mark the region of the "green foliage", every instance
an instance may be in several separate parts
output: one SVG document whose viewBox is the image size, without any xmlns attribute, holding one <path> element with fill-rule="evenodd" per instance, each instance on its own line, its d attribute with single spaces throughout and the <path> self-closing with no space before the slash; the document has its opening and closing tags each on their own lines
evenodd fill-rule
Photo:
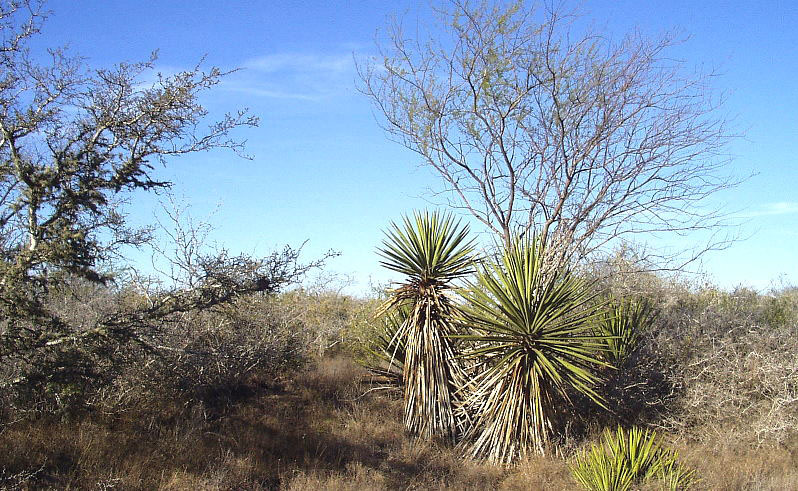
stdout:
<svg viewBox="0 0 798 491">
<path fill-rule="evenodd" d="M 604 430 L 601 443 L 591 445 L 590 449 L 579 454 L 571 467 L 572 474 L 583 487 L 592 491 L 625 491 L 633 485 L 659 480 L 667 490 L 689 489 L 697 480 L 694 472 L 678 462 L 678 455 L 675 451 L 665 448 L 655 432 L 634 427 L 627 432 L 619 426 L 616 431 Z"/>
<path fill-rule="evenodd" d="M 469 226 L 461 226 L 459 221 L 455 222 L 452 216 L 447 214 L 423 212 L 414 214 L 414 220 L 403 216 L 403 227 L 392 222 L 378 254 L 384 259 L 379 263 L 388 269 L 404 274 L 407 278 L 407 284 L 412 284 L 419 287 L 430 284 L 445 284 L 471 273 L 470 265 L 472 260 L 473 240 L 467 241 Z"/>
<path fill-rule="evenodd" d="M 622 367 L 637 348 L 643 332 L 650 328 L 654 321 L 654 313 L 650 303 L 643 298 L 635 300 L 617 300 L 611 301 L 607 309 L 600 317 L 595 330 L 606 338 L 603 355 L 610 364 L 617 368 Z"/>
<path fill-rule="evenodd" d="M 290 272 L 291 264 L 278 256 L 263 261 L 224 254 L 193 258 L 198 282 L 192 291 L 148 292 L 148 302 L 136 309 L 103 312 L 88 322 L 76 322 L 52 306 L 53 296 L 68 295 L 75 281 L 109 284 L 120 279 L 111 271 L 126 267 L 118 263 L 122 246 L 140 246 L 152 240 L 151 229 L 130 229 L 120 208 L 133 193 L 167 189 L 171 183 L 158 179 L 154 172 L 156 162 L 165 163 L 169 158 L 219 148 L 242 150 L 242 143 L 229 138 L 236 127 L 257 125 L 257 119 L 240 110 L 206 126 L 207 111 L 199 100 L 225 76 L 219 68 L 194 68 L 146 83 L 155 62 L 155 56 L 141 63 L 121 63 L 109 69 L 90 70 L 83 58 L 70 56 L 65 49 L 40 49 L 34 41 L 46 16 L 42 2 L 31 0 L 0 2 L 0 135 L 0 386 L 4 391 L 21 389 L 62 400 L 78 400 L 86 385 L 102 379 L 103 365 L 115 363 L 133 342 L 150 343 L 160 322 L 171 315 L 224 303 L 240 293 L 277 290 L 274 279 Z"/>
<path fill-rule="evenodd" d="M 379 317 L 377 324 L 373 326 L 366 341 L 365 352 L 366 356 L 360 363 L 373 374 L 385 378 L 390 385 L 394 387 L 403 388 L 403 374 L 406 356 L 406 339 L 401 335 L 402 327 L 407 319 L 409 312 L 405 306 L 386 312 Z"/>
<path fill-rule="evenodd" d="M 770 326 L 774 328 L 782 328 L 787 327 L 792 323 L 798 322 L 798 289 L 794 288 L 790 289 L 789 288 L 782 291 L 764 298 L 759 313 L 759 319 L 762 324 Z"/>
<path fill-rule="evenodd" d="M 454 412 L 456 390 L 461 386 L 462 373 L 456 358 L 456 350 L 451 336 L 458 334 L 455 320 L 459 314 L 459 309 L 450 296 L 453 281 L 471 273 L 473 242 L 467 240 L 468 228 L 454 221 L 450 215 L 424 212 L 414 214 L 413 220 L 404 217 L 403 226 L 392 223 L 379 250 L 384 267 L 405 275 L 404 281 L 396 288 L 389 291 L 389 297 L 383 306 L 383 310 L 407 308 L 407 315 L 395 336 L 402 339 L 405 349 L 403 373 L 405 408 L 405 426 L 411 433 L 427 438 L 441 438 L 453 443 L 457 438 L 457 424 Z"/>
<path fill-rule="evenodd" d="M 526 240 L 516 240 L 505 252 L 500 261 L 487 265 L 478 273 L 477 280 L 464 294 L 467 305 L 464 309 L 465 322 L 473 333 L 461 337 L 473 344 L 465 356 L 475 360 L 477 373 L 467 382 L 468 408 L 473 412 L 474 424 L 466 436 L 470 454 L 497 462 L 509 462 L 532 451 L 543 453 L 551 432 L 553 413 L 562 400 L 568 400 L 569 391 L 577 391 L 600 405 L 602 397 L 593 389 L 599 380 L 594 368 L 606 365 L 594 354 L 604 346 L 607 337 L 593 333 L 592 326 L 602 313 L 595 306 L 596 297 L 588 283 L 564 271 L 547 271 L 544 267 L 545 248 Z"/>
</svg>

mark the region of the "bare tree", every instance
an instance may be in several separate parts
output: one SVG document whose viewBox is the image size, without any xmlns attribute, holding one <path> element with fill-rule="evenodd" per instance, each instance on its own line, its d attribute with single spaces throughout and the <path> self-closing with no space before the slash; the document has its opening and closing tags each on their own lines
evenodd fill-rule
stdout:
<svg viewBox="0 0 798 491">
<path fill-rule="evenodd" d="M 632 234 L 714 229 L 724 221 L 719 209 L 704 206 L 706 197 L 734 183 L 722 173 L 727 160 L 722 151 L 731 135 L 705 76 L 684 76 L 684 65 L 667 57 L 675 39 L 669 36 L 651 40 L 634 33 L 618 42 L 573 28 L 575 17 L 553 10 L 528 9 L 525 2 L 506 3 L 486 1 L 450 0 L 446 9 L 438 9 L 443 24 L 431 39 L 409 38 L 398 20 L 390 24 L 385 41 L 379 43 L 380 59 L 358 64 L 362 91 L 371 99 L 390 136 L 422 157 L 443 179 L 449 204 L 465 209 L 508 243 L 513 234 L 533 233 L 547 240 L 549 250 L 558 251 L 558 263 L 582 258 Z"/>
</svg>

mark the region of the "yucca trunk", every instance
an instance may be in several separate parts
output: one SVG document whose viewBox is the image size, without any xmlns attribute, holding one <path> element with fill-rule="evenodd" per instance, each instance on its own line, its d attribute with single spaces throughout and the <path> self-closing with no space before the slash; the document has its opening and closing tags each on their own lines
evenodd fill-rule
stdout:
<svg viewBox="0 0 798 491">
<path fill-rule="evenodd" d="M 454 412 L 456 391 L 463 378 L 451 337 L 456 333 L 449 320 L 453 314 L 451 309 L 441 304 L 433 292 L 430 298 L 425 298 L 416 303 L 411 316 L 407 319 L 406 334 L 407 349 L 403 373 L 405 406 L 404 419 L 406 428 L 412 433 L 426 439 L 440 438 L 450 442 L 457 441 L 457 423 Z"/>
<path fill-rule="evenodd" d="M 391 291 L 383 309 L 408 308 L 409 312 L 398 335 L 404 339 L 405 354 L 403 372 L 405 409 L 404 420 L 407 431 L 425 439 L 441 439 L 454 444 L 459 435 L 456 408 L 460 406 L 458 389 L 464 381 L 452 336 L 457 335 L 456 320 L 460 313 L 450 297 L 453 281 L 471 273 L 472 242 L 466 240 L 469 227 L 461 227 L 448 216 L 435 213 L 416 213 L 413 221 L 405 217 L 403 228 L 393 223 L 379 252 L 384 259 L 381 265 L 406 275 L 405 281 Z"/>
<path fill-rule="evenodd" d="M 543 408 L 551 406 L 550 389 L 540 387 L 548 384 L 538 376 L 533 369 L 518 359 L 506 372 L 486 373 L 477 383 L 481 387 L 468 402 L 471 407 L 480 407 L 477 417 L 466 436 L 469 441 L 468 455 L 475 458 L 484 458 L 493 462 L 503 463 L 526 457 L 531 453 L 542 454 L 548 441 L 548 436 L 552 426 L 547 412 Z"/>
</svg>

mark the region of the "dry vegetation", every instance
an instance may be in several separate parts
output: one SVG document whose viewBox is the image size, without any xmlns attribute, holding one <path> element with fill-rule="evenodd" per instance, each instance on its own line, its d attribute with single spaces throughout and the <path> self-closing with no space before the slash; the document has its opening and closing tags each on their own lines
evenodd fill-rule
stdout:
<svg viewBox="0 0 798 491">
<path fill-rule="evenodd" d="M 403 404 L 399 393 L 375 389 L 370 374 L 353 362 L 352 348 L 361 345 L 374 304 L 334 294 L 296 291 L 275 296 L 241 299 L 237 305 L 190 319 L 194 328 L 178 323 L 171 327 L 185 335 L 164 338 L 185 354 L 130 364 L 114 383 L 115 393 L 106 388 L 83 395 L 90 403 L 71 407 L 38 405 L 38 411 L 15 410 L 6 393 L 0 441 L 0 483 L 4 488 L 235 489 L 572 489 L 576 487 L 567 465 L 574 452 L 596 440 L 600 426 L 612 419 L 607 414 L 592 420 L 560 446 L 560 456 L 531 457 L 513 466 L 497 466 L 464 458 L 445 444 L 418 441 L 406 435 L 402 423 Z M 795 431 L 797 375 L 798 294 L 794 288 L 763 296 L 747 290 L 724 292 L 708 288 L 696 291 L 649 276 L 614 288 L 644 289 L 660 311 L 656 326 L 645 337 L 646 352 L 637 355 L 639 366 L 651 368 L 655 354 L 665 371 L 658 383 L 671 389 L 652 410 L 624 415 L 657 427 L 685 463 L 698 471 L 700 489 L 798 489 L 798 436 Z M 248 370 L 226 362 L 243 354 L 259 353 L 255 366 Z"/>
<path fill-rule="evenodd" d="M 728 185 L 728 180 L 714 174 L 724 162 L 692 158 L 715 155 L 729 137 L 698 84 L 698 93 L 658 66 L 669 39 L 639 44 L 634 36 L 615 48 L 589 40 L 589 49 L 561 50 L 554 17 L 544 26 L 524 26 L 525 13 L 517 8 L 468 12 L 469 2 L 452 3 L 475 24 L 464 30 L 455 13 L 453 29 L 479 56 L 458 52 L 453 58 L 489 61 L 470 70 L 464 106 L 449 97 L 412 96 L 427 76 L 438 51 L 420 52 L 421 69 L 386 62 L 385 70 L 365 70 L 364 87 L 397 130 L 393 133 L 440 171 L 472 212 L 469 184 L 435 160 L 444 153 L 464 170 L 472 159 L 483 163 L 487 175 L 470 174 L 493 215 L 475 214 L 509 246 L 503 265 L 482 265 L 466 294 L 448 296 L 472 267 L 464 232 L 454 232 L 454 243 L 436 233 L 429 218 L 415 220 L 421 233 L 408 241 L 398 227 L 383 252 L 388 267 L 408 277 L 389 304 L 410 315 L 400 327 L 420 334 L 387 344 L 404 344 L 404 370 L 373 369 L 377 299 L 359 300 L 327 290 L 300 288 L 333 252 L 304 264 L 291 246 L 259 258 L 206 247 L 208 226 L 165 208 L 166 226 L 131 230 L 120 207 L 135 192 L 169 188 L 154 175 L 154 161 L 217 148 L 244 149 L 228 132 L 258 123 L 244 110 L 230 113 L 200 132 L 207 112 L 198 99 L 226 75 L 220 69 L 199 67 L 143 84 L 156 59 L 94 71 L 64 50 L 49 50 L 49 64 L 39 65 L 27 42 L 37 34 L 47 14 L 39 1 L 0 2 L 0 127 L 0 489 L 574 489 L 574 460 L 608 428 L 654 428 L 705 489 L 798 489 L 798 288 L 762 294 L 741 288 L 728 292 L 626 271 L 634 262 L 621 258 L 593 272 L 560 272 L 556 267 L 637 228 L 679 231 L 716 225 L 715 215 L 689 215 L 662 224 L 656 210 L 679 208 Z M 517 220 L 541 231 L 542 244 L 561 248 L 553 262 L 526 243 L 513 247 L 510 233 Z M 124 246 L 152 246 L 156 277 L 146 277 L 121 264 Z M 429 143 L 450 140 L 427 135 L 429 128 L 448 128 L 460 123 L 474 139 L 452 152 Z M 637 312 L 630 337 L 608 328 L 621 314 L 603 315 L 605 293 L 616 312 Z M 523 146 L 541 128 L 556 141 L 574 142 L 543 153 Z M 485 129 L 472 126 L 472 99 L 489 109 L 507 107 L 498 119 L 475 112 Z M 468 388 L 454 382 L 461 369 L 442 370 L 467 354 Z M 517 64 L 512 52 L 496 57 L 493 46 L 506 46 L 510 35 L 523 55 Z M 607 125 L 606 113 L 646 114 Z M 517 71 L 515 67 L 538 67 L 542 55 L 551 74 Z M 431 393 L 431 387 L 446 388 L 419 407 L 406 404 Z M 515 193 L 531 200 L 515 209 L 520 220 L 511 218 Z M 494 135 L 492 122 L 510 123 L 511 130 Z M 603 61 L 588 57 L 606 48 L 615 54 Z M 397 54 L 406 54 L 404 37 L 394 37 Z M 593 197 L 592 181 L 603 177 L 604 189 Z M 450 422 L 430 432 L 424 427 L 446 417 Z M 664 188 L 628 187 L 637 180 Z M 599 133 L 578 139 L 587 125 Z M 566 184 L 583 175 L 588 183 Z"/>
</svg>

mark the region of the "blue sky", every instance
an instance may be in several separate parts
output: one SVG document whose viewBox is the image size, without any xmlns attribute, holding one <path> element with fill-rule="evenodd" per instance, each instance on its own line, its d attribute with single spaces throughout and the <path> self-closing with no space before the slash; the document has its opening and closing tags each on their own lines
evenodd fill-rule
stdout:
<svg viewBox="0 0 798 491">
<path fill-rule="evenodd" d="M 157 172 L 176 183 L 175 194 L 185 196 L 197 218 L 213 213 L 214 239 L 232 250 L 263 254 L 285 243 L 297 245 L 308 239 L 304 250 L 308 260 L 334 248 L 342 255 L 329 263 L 328 271 L 352 277 L 348 292 L 366 292 L 370 281 L 384 282 L 391 276 L 379 269 L 374 251 L 388 222 L 411 210 L 430 206 L 428 190 L 441 184 L 413 153 L 388 140 L 376 122 L 368 101 L 356 91 L 353 56 L 367 56 L 374 51 L 374 35 L 392 13 L 429 19 L 429 9 L 426 1 L 192 1 L 90 1 L 54 0 L 47 4 L 53 13 L 36 43 L 41 46 L 68 46 L 95 67 L 146 59 L 152 50 L 159 50 L 158 69 L 166 73 L 192 67 L 205 55 L 206 66 L 244 69 L 228 77 L 203 101 L 213 114 L 246 106 L 262 120 L 259 128 L 239 132 L 254 160 L 242 160 L 229 153 L 215 152 L 178 159 Z M 732 117 L 736 128 L 745 134 L 728 148 L 733 155 L 732 174 L 753 176 L 736 189 L 717 196 L 716 201 L 745 219 L 738 232 L 747 239 L 706 257 L 703 268 L 713 281 L 726 288 L 741 284 L 764 290 L 784 282 L 798 285 L 798 156 L 798 3 L 791 1 L 605 1 L 584 1 L 585 18 L 603 32 L 619 37 L 633 28 L 652 36 L 671 29 L 690 37 L 672 53 L 690 65 L 718 71 L 714 86 L 728 97 L 724 110 Z M 130 208 L 131 218 L 139 222 L 151 221 L 155 206 L 151 198 L 137 196 Z"/>
</svg>

